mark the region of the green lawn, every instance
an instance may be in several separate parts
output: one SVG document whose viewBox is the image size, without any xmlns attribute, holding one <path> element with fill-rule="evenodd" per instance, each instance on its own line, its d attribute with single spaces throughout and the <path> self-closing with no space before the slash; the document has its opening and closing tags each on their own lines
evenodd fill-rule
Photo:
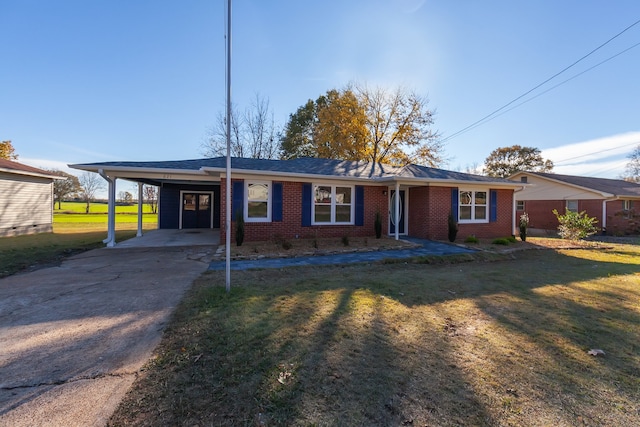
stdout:
<svg viewBox="0 0 640 427">
<path fill-rule="evenodd" d="M 610 249 L 550 250 L 515 251 L 489 263 L 484 256 L 475 261 L 440 265 L 415 262 L 363 265 L 293 268 L 264 271 L 232 272 L 232 293 L 224 292 L 224 272 L 208 272 L 199 279 L 176 312 L 155 355 L 110 421 L 110 425 L 166 425 L 487 426 L 623 426 L 640 425 L 640 246 L 615 245 Z M 593 357 L 587 351 L 600 348 L 607 354 Z"/>
<path fill-rule="evenodd" d="M 54 206 L 54 214 L 85 214 L 86 208 L 86 203 L 82 202 L 62 202 L 60 210 L 57 203 Z M 108 203 L 91 202 L 89 214 L 106 214 L 108 210 Z M 138 209 L 137 203 L 132 205 L 122 206 L 116 205 L 116 214 L 132 214 L 137 215 Z M 143 214 L 151 213 L 151 206 L 147 204 L 143 204 Z"/>
<path fill-rule="evenodd" d="M 59 263 L 64 257 L 87 250 L 105 246 L 102 242 L 107 233 L 107 225 L 106 204 L 91 204 L 91 214 L 77 213 L 84 212 L 84 203 L 67 202 L 62 204 L 62 210 L 54 210 L 54 232 L 32 235 L 0 238 L 0 278 L 39 265 L 49 265 Z M 137 228 L 137 206 L 117 206 L 116 211 L 116 240 L 121 241 L 135 236 Z M 157 229 L 157 214 L 143 213 L 143 230 Z M 105 212 L 100 213 L 103 207 Z"/>
</svg>

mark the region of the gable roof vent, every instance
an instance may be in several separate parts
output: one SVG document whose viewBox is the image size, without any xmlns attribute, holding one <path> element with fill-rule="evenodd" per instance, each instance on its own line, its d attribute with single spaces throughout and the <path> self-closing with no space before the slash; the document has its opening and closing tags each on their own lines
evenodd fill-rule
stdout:
<svg viewBox="0 0 640 427">
<path fill-rule="evenodd" d="M 520 179 L 522 183 L 527 183 L 527 178 L 529 177 L 525 176 L 522 176 Z"/>
</svg>

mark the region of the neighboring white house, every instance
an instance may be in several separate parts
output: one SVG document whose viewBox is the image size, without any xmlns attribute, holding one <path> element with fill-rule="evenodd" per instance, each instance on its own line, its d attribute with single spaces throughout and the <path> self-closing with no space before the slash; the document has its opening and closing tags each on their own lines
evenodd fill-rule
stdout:
<svg viewBox="0 0 640 427">
<path fill-rule="evenodd" d="M 0 159 L 0 236 L 12 236 L 53 231 L 53 180 L 59 178 L 46 171 L 8 160 Z"/>
</svg>

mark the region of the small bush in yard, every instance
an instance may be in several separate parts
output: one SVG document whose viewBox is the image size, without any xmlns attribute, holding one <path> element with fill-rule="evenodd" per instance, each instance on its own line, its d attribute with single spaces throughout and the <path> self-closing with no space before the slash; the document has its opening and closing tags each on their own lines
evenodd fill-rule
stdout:
<svg viewBox="0 0 640 427">
<path fill-rule="evenodd" d="M 344 235 L 341 240 L 343 245 L 345 246 L 349 246 L 349 237 L 346 235 Z"/>
<path fill-rule="evenodd" d="M 506 237 L 506 238 L 509 242 L 510 243 L 516 243 L 517 241 L 515 237 L 516 236 L 508 236 L 510 237 Z"/>
<path fill-rule="evenodd" d="M 505 246 L 509 245 L 510 241 L 506 238 L 497 238 L 492 241 L 492 244 L 499 245 L 505 245 Z"/>
<path fill-rule="evenodd" d="M 235 235 L 236 241 L 237 246 L 242 246 L 244 239 L 244 231 L 245 233 L 244 224 L 244 220 L 242 212 L 238 212 L 236 216 L 236 231 Z"/>
<path fill-rule="evenodd" d="M 454 242 L 456 238 L 458 230 L 458 225 L 453 215 L 454 214 L 450 212 L 448 216 L 448 239 L 450 242 Z"/>
<path fill-rule="evenodd" d="M 556 209 L 552 211 L 559 221 L 558 231 L 560 236 L 564 239 L 573 240 L 580 240 L 596 233 L 597 229 L 595 226 L 597 219 L 586 215 L 586 211 L 579 212 L 574 212 L 567 209 L 564 215 L 560 215 Z"/>
<path fill-rule="evenodd" d="M 520 216 L 519 225 L 519 234 L 522 241 L 526 241 L 527 229 L 529 225 L 529 217 L 527 213 L 525 212 Z"/>
<path fill-rule="evenodd" d="M 465 243 L 472 243 L 476 244 L 479 243 L 479 239 L 476 237 L 472 235 L 470 236 L 469 236 L 465 239 Z"/>
</svg>

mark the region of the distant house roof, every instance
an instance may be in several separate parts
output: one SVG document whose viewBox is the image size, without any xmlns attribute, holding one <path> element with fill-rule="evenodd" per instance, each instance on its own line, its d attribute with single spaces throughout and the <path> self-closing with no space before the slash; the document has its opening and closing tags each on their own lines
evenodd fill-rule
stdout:
<svg viewBox="0 0 640 427">
<path fill-rule="evenodd" d="M 22 175 L 34 176 L 54 179 L 58 177 L 54 175 L 47 171 L 20 163 L 4 159 L 0 159 L 0 172 L 11 173 Z"/>
<path fill-rule="evenodd" d="M 531 172 L 522 172 L 524 173 L 537 176 L 590 190 L 594 190 L 598 192 L 607 194 L 618 197 L 640 197 L 640 184 L 635 183 L 622 180 L 579 176 L 565 175 L 551 173 Z M 523 173 L 518 173 L 513 176 L 519 175 Z"/>
<path fill-rule="evenodd" d="M 511 180 L 474 175 L 415 165 L 409 165 L 401 167 L 380 163 L 314 158 L 299 158 L 288 160 L 276 160 L 241 158 L 231 158 L 231 164 L 234 173 L 271 175 L 295 177 L 326 178 L 338 178 L 364 180 L 389 181 L 402 180 L 406 181 L 453 182 L 469 183 L 473 182 L 516 187 L 522 185 Z M 117 172 L 125 176 L 125 171 L 169 171 L 208 174 L 220 174 L 226 171 L 226 157 L 221 157 L 211 158 L 175 161 L 117 162 L 104 162 L 98 163 L 69 165 L 73 168 L 92 171 L 96 172 L 100 170 Z"/>
</svg>

